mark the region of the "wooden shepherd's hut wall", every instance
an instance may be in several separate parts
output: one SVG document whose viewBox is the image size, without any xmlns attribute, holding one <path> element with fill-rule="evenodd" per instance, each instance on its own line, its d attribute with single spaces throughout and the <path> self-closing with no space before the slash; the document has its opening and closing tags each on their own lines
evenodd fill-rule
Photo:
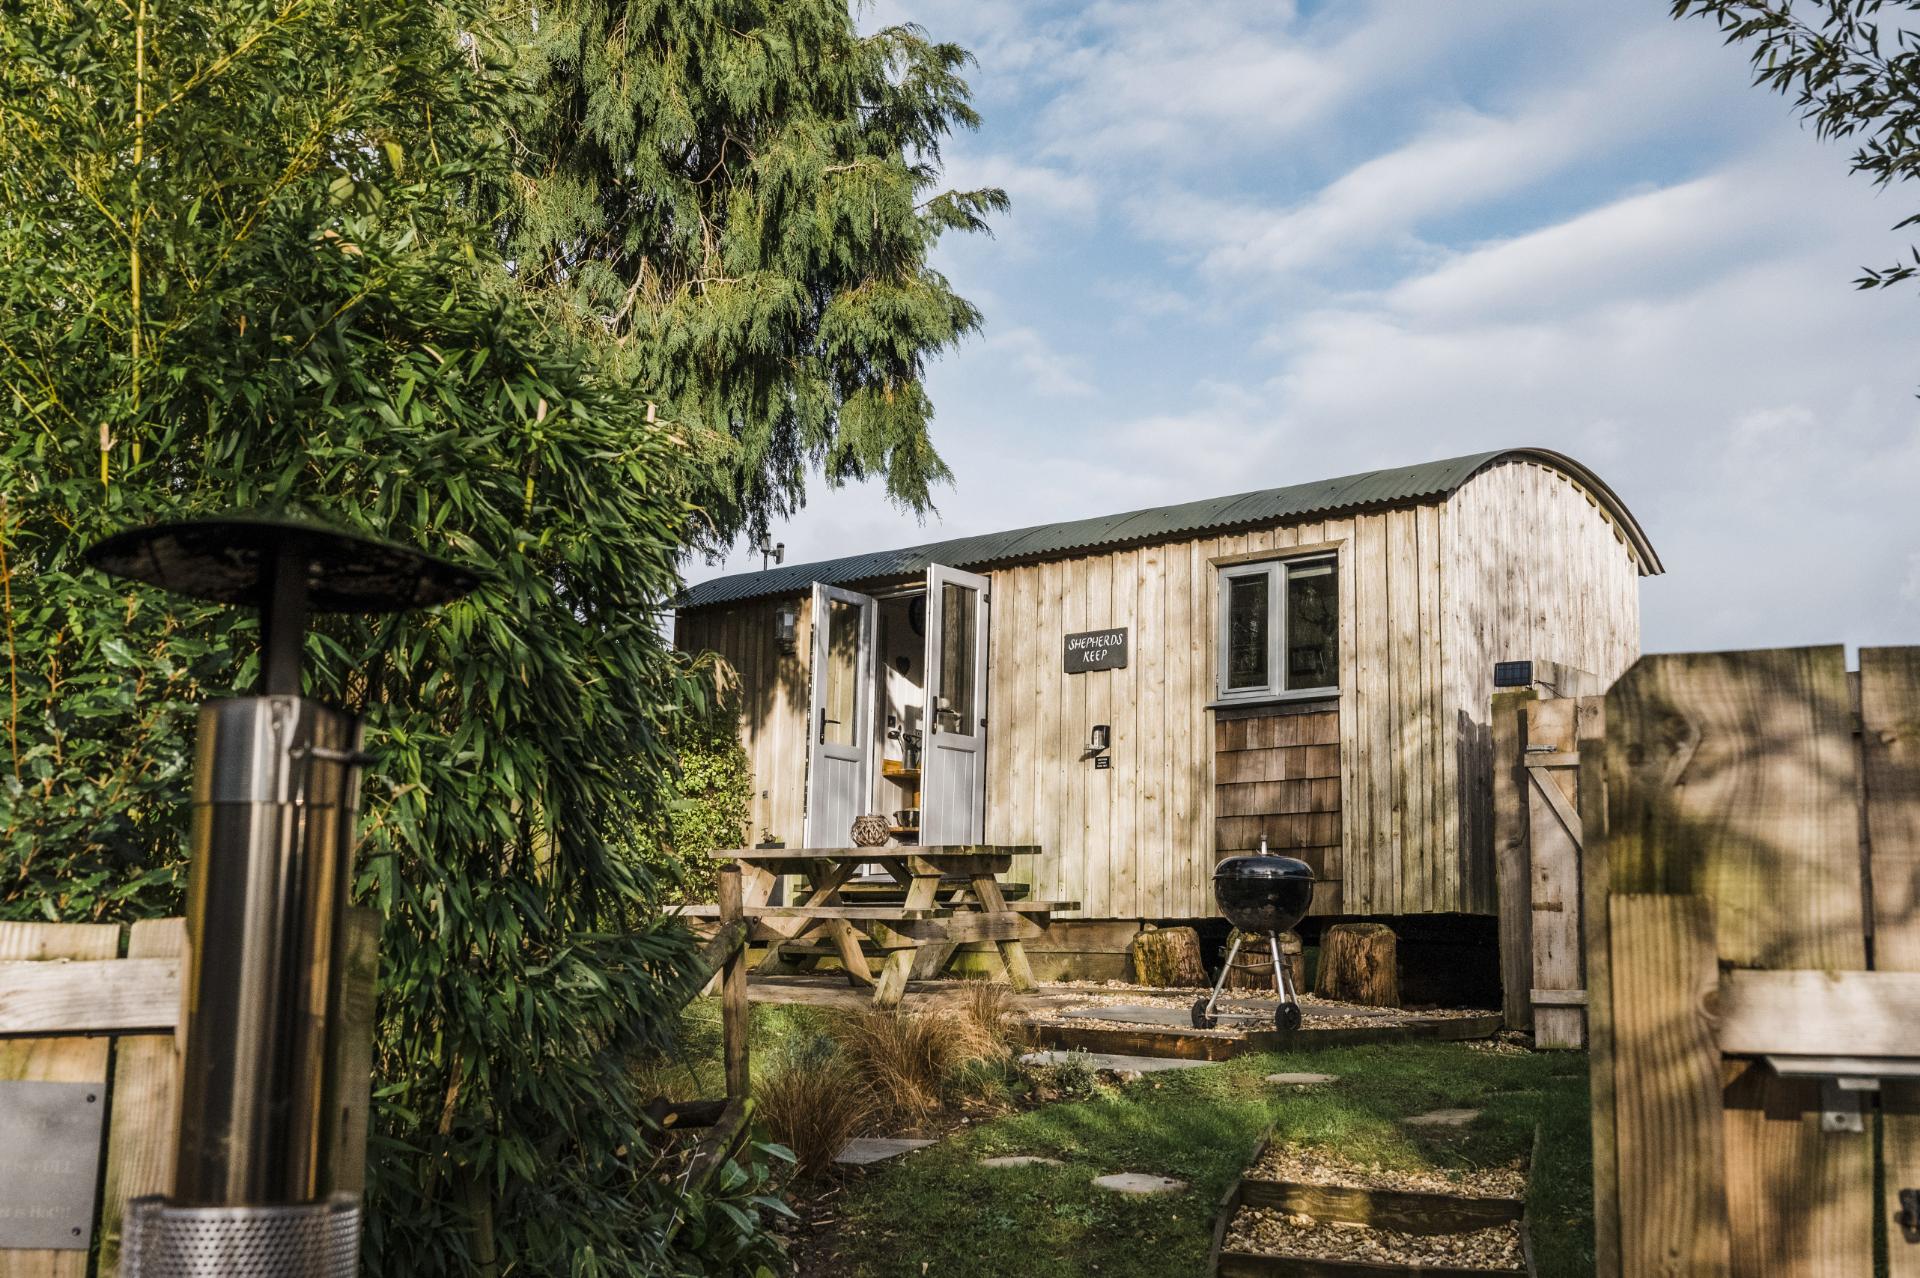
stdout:
<svg viewBox="0 0 1920 1278">
<path fill-rule="evenodd" d="M 806 655 L 811 649 L 811 600 L 768 598 L 681 614 L 676 623 L 675 647 L 684 652 L 713 652 L 727 664 L 727 682 L 741 709 L 741 740 L 746 751 L 754 785 L 747 841 L 756 844 L 769 837 L 788 846 L 799 846 L 803 835 L 809 672 Z M 794 653 L 781 652 L 777 643 L 775 613 L 782 604 L 796 608 L 799 619 Z"/>
<path fill-rule="evenodd" d="M 1162 919 L 1212 915 L 1210 872 L 1218 856 L 1268 840 L 1275 849 L 1295 849 L 1333 881 L 1316 894 L 1316 914 L 1494 913 L 1489 709 L 1493 663 L 1509 659 L 1554 660 L 1611 681 L 1638 656 L 1638 564 L 1607 510 L 1560 469 L 1517 457 L 1487 466 L 1443 500 L 1018 565 L 955 565 L 990 574 L 993 595 L 988 698 L 987 842 L 1045 847 L 1017 865 L 1043 899 L 1081 901 L 1083 918 Z M 1340 581 L 1340 695 L 1320 702 L 1214 712 L 1216 571 L 1222 564 L 1334 549 Z M 680 646 L 716 650 L 739 670 L 746 712 L 743 733 L 755 772 L 754 830 L 795 845 L 801 839 L 807 702 L 805 658 L 774 649 L 774 598 L 683 613 Z M 1129 665 L 1090 675 L 1063 672 L 1062 636 L 1109 626 L 1130 629 Z M 1112 726 L 1111 768 L 1095 769 L 1083 754 L 1093 724 Z M 801 600 L 800 654 L 808 651 L 806 604 Z M 1258 788 L 1267 780 L 1307 780 L 1306 787 Z"/>
</svg>

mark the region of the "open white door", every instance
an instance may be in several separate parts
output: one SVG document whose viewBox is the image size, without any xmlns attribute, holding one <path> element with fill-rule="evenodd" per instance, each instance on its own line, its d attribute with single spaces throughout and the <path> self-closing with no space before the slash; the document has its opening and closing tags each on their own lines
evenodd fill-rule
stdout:
<svg viewBox="0 0 1920 1278">
<path fill-rule="evenodd" d="M 849 847 L 852 823 L 868 806 L 873 785 L 874 706 L 877 605 L 871 597 L 814 583 L 805 847 Z"/>
<path fill-rule="evenodd" d="M 989 579 L 934 564 L 927 571 L 924 741 L 920 841 L 924 846 L 974 844 L 983 842 L 986 758 Z"/>
</svg>

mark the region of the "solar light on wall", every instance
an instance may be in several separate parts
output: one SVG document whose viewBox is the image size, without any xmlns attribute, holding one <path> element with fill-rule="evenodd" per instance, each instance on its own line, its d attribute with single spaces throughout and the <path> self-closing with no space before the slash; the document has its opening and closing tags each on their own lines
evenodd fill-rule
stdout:
<svg viewBox="0 0 1920 1278">
<path fill-rule="evenodd" d="M 1534 679 L 1533 661 L 1503 661 L 1495 663 L 1494 676 L 1494 687 L 1499 688 L 1525 688 L 1533 685 Z"/>
<path fill-rule="evenodd" d="M 797 649 L 797 634 L 798 608 L 790 603 L 777 607 L 775 614 L 776 641 L 781 652 L 792 655 Z"/>
<path fill-rule="evenodd" d="M 1088 746 L 1088 752 L 1089 756 L 1103 754 L 1110 748 L 1111 738 L 1111 730 L 1109 725 L 1097 724 L 1092 727 L 1090 734 Z"/>
</svg>

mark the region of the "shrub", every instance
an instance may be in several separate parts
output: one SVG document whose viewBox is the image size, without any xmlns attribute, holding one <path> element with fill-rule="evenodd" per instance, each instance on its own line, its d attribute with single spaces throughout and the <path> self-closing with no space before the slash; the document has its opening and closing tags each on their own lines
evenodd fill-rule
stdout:
<svg viewBox="0 0 1920 1278">
<path fill-rule="evenodd" d="M 644 856 L 662 888 L 660 899 L 666 903 L 714 900 L 720 864 L 710 855 L 716 849 L 743 846 L 747 841 L 753 779 L 748 757 L 738 738 L 738 711 L 722 703 L 708 713 L 678 727 L 674 742 L 675 777 Z"/>
<path fill-rule="evenodd" d="M 943 1014 L 909 1014 L 896 1011 L 866 1010 L 848 1013 L 835 1024 L 833 1032 L 846 1056 L 872 1094 L 876 1109 L 891 1121 L 904 1126 L 918 1126 L 940 1110 L 945 1082 L 966 1056 L 965 1046 L 969 1036 L 959 1017 Z"/>
<path fill-rule="evenodd" d="M 871 1093 L 830 1039 L 817 1038 L 790 1045 L 755 1079 L 756 1113 L 767 1134 L 793 1153 L 796 1173 L 803 1178 L 816 1178 L 829 1169 L 836 1154 L 862 1127 L 874 1108 Z"/>
</svg>

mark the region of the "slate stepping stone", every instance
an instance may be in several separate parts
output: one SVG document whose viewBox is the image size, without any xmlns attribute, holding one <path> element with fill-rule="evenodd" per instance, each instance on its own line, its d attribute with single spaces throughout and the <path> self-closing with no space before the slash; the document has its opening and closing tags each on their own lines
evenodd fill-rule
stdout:
<svg viewBox="0 0 1920 1278">
<path fill-rule="evenodd" d="M 1410 1125 L 1437 1127 L 1463 1127 L 1479 1117 L 1483 1111 L 1478 1109 L 1462 1108 L 1451 1108 L 1432 1111 L 1407 1118 L 1403 1121 Z"/>
<path fill-rule="evenodd" d="M 1098 1187 L 1126 1195 L 1141 1196 L 1181 1192 L 1187 1188 L 1186 1182 L 1174 1178 L 1142 1173 L 1118 1173 L 1095 1178 L 1092 1183 Z"/>
<path fill-rule="evenodd" d="M 1303 1086 L 1329 1084 L 1338 1080 L 1338 1076 L 1324 1073 L 1304 1072 L 1283 1072 L 1266 1075 L 1265 1081 L 1269 1084 L 1280 1086 L 1294 1085 Z"/>
<path fill-rule="evenodd" d="M 834 1161 L 841 1165 L 864 1166 L 878 1163 L 933 1144 L 934 1140 L 911 1138 L 855 1138 L 848 1141 Z"/>
<path fill-rule="evenodd" d="M 1059 1167 L 1064 1165 L 1061 1160 L 1045 1156 L 1014 1155 L 985 1158 L 979 1164 L 984 1167 L 999 1168 L 1038 1166 Z"/>
</svg>

